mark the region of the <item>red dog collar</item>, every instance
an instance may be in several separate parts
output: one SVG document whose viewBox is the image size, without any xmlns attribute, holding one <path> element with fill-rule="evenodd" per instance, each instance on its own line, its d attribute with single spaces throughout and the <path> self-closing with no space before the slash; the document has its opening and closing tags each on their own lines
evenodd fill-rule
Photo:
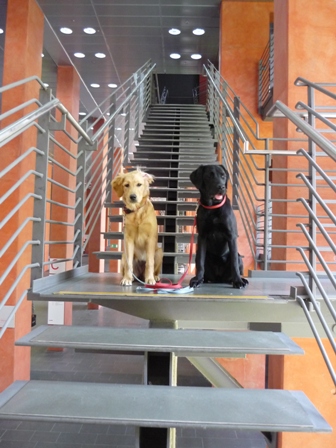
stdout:
<svg viewBox="0 0 336 448">
<path fill-rule="evenodd" d="M 223 200 L 218 204 L 211 206 L 207 206 L 203 204 L 199 201 L 199 203 L 203 208 L 208 209 L 216 209 L 221 207 L 225 204 L 226 200 L 226 195 L 224 195 Z"/>
</svg>

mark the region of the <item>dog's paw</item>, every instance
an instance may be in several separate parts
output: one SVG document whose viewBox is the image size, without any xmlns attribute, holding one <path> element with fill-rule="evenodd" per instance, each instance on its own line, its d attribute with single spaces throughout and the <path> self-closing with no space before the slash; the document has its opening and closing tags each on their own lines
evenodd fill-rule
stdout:
<svg viewBox="0 0 336 448">
<path fill-rule="evenodd" d="M 156 282 L 159 282 L 160 280 L 160 276 L 156 275 L 157 276 L 154 276 Z"/>
<path fill-rule="evenodd" d="M 233 282 L 233 288 L 238 289 L 245 288 L 246 285 L 249 284 L 248 280 L 242 277 L 237 280 Z"/>
<path fill-rule="evenodd" d="M 196 276 L 194 277 L 190 280 L 189 286 L 193 288 L 200 286 L 203 283 L 204 279 L 202 278 L 200 279 Z"/>
<path fill-rule="evenodd" d="M 120 284 L 123 286 L 131 286 L 132 284 L 132 279 L 125 277 L 122 279 Z"/>
<path fill-rule="evenodd" d="M 145 279 L 145 283 L 150 285 L 154 285 L 156 282 L 156 280 L 152 277 L 148 277 L 150 278 Z"/>
</svg>

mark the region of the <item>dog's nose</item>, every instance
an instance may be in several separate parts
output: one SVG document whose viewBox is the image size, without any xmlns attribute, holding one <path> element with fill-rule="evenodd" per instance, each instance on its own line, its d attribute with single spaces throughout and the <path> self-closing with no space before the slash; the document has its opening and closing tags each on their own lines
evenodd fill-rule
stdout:
<svg viewBox="0 0 336 448">
<path fill-rule="evenodd" d="M 130 195 L 130 199 L 132 202 L 136 202 L 137 198 L 136 194 L 132 194 Z"/>
</svg>

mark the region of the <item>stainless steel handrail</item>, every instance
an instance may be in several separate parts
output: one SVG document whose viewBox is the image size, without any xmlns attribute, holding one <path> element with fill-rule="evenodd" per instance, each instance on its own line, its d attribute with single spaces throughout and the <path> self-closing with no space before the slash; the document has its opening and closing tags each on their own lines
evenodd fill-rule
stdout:
<svg viewBox="0 0 336 448">
<path fill-rule="evenodd" d="M 9 253 L 9 248 L 27 226 L 32 223 L 34 228 L 38 225 L 37 237 L 27 241 L 8 264 L 4 270 L 0 279 L 0 284 L 5 282 L 9 274 L 29 247 L 33 247 L 33 255 L 38 247 L 39 261 L 28 264 L 23 270 L 37 270 L 43 275 L 43 267 L 62 262 L 72 262 L 74 267 L 81 266 L 81 258 L 98 219 L 101 207 L 99 197 L 102 193 L 106 199 L 110 196 L 110 185 L 114 161 L 113 154 L 115 144 L 122 146 L 127 143 L 126 157 L 135 136 L 126 128 L 132 120 L 137 130 L 150 104 L 151 78 L 155 65 L 148 61 L 104 101 L 106 111 L 112 111 L 110 118 L 101 113 L 100 105 L 79 123 L 61 102 L 54 97 L 41 80 L 35 76 L 1 87 L 0 94 L 32 82 L 37 82 L 41 88 L 41 99 L 34 98 L 3 113 L 0 118 L 6 120 L 7 126 L 0 130 L 0 148 L 32 127 L 38 128 L 38 146 L 25 151 L 14 161 L 0 171 L 0 179 L 8 179 L 11 170 L 23 167 L 27 158 L 36 157 L 36 168 L 27 171 L 8 188 L 0 198 L 0 203 L 7 201 L 11 195 L 19 189 L 23 189 L 27 181 L 32 184 L 31 177 L 35 179 L 37 189 L 26 194 L 0 222 L 0 231 L 19 212 L 21 207 L 29 205 L 34 201 L 35 207 L 34 216 L 27 216 L 6 240 L 0 252 L 0 258 Z M 73 230 L 73 236 L 68 239 L 56 241 L 45 238 L 43 227 L 47 224 L 65 226 Z M 72 254 L 56 260 L 44 260 L 45 246 L 52 247 L 62 244 L 73 248 Z M 65 194 L 78 196 L 73 203 L 50 197 L 46 198 L 47 184 L 63 190 Z M 74 214 L 74 219 L 46 219 L 45 212 L 47 205 L 52 208 L 58 207 Z M 74 186 L 64 184 L 61 176 L 57 179 L 47 171 L 49 165 L 76 179 Z M 0 302 L 0 309 L 5 305 L 16 287 L 23 279 L 20 273 Z M 58 136 L 61 132 L 72 142 L 79 146 L 78 152 L 72 153 Z M 96 149 L 100 144 L 101 148 L 96 154 L 100 157 L 103 152 L 107 152 L 98 166 L 93 168 L 92 149 Z M 62 152 L 74 162 L 68 165 L 53 156 L 55 149 Z M 126 108 L 129 113 L 124 125 L 117 114 Z M 25 289 L 10 315 L 14 315 L 27 293 Z M 20 118 L 15 120 L 15 113 L 23 111 L 26 107 L 31 110 Z M 99 170 L 106 172 L 102 180 L 104 187 L 99 190 Z M 92 136 L 91 127 L 100 122 L 105 122 Z M 84 196 L 86 189 L 91 191 L 86 197 L 93 203 L 84 206 Z M 79 134 L 77 139 L 65 127 L 66 123 Z M 56 110 L 63 114 L 59 124 L 55 117 Z M 8 319 L 0 331 L 0 338 L 8 326 Z M 85 218 L 84 213 L 90 213 L 90 218 Z M 122 127 L 123 134 L 118 131 L 118 126 Z M 108 104 L 113 97 L 114 103 Z M 83 245 L 83 237 L 87 238 Z"/>
</svg>

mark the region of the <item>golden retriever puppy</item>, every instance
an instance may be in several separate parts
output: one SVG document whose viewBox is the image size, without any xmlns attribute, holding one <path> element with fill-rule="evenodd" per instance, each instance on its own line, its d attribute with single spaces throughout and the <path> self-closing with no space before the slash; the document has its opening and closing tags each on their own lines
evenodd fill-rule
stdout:
<svg viewBox="0 0 336 448">
<path fill-rule="evenodd" d="M 152 203 L 149 198 L 149 186 L 154 180 L 153 176 L 138 169 L 127 173 L 120 173 L 112 182 L 112 187 L 119 197 L 121 197 L 125 205 L 124 210 L 124 250 L 122 258 L 122 276 L 121 285 L 132 285 L 133 277 L 132 273 L 141 280 L 144 280 L 146 284 L 155 284 L 159 279 L 159 274 L 161 270 L 163 253 L 161 248 L 158 247 L 158 230 L 156 214 Z"/>
</svg>

